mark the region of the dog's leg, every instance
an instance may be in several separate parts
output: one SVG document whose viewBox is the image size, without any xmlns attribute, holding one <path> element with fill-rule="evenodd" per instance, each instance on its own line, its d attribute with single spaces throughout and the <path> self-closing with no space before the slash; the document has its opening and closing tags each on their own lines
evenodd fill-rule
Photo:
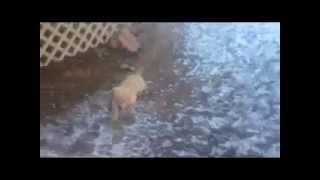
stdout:
<svg viewBox="0 0 320 180">
<path fill-rule="evenodd" d="M 119 107 L 115 100 L 113 98 L 112 100 L 112 122 L 114 122 L 118 120 L 119 118 Z"/>
</svg>

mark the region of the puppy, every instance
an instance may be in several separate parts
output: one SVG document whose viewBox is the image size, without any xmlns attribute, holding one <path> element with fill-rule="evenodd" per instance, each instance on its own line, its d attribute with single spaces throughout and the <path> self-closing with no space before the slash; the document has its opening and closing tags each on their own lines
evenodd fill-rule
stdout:
<svg viewBox="0 0 320 180">
<path fill-rule="evenodd" d="M 112 91 L 112 121 L 116 121 L 119 119 L 119 115 L 120 111 L 127 112 L 129 112 L 133 110 L 134 106 L 136 103 L 138 96 L 140 96 L 142 92 L 146 90 L 147 87 L 145 82 L 141 74 L 141 69 L 140 72 L 137 72 L 128 76 L 126 79 L 121 82 L 119 86 L 113 88 Z"/>
</svg>

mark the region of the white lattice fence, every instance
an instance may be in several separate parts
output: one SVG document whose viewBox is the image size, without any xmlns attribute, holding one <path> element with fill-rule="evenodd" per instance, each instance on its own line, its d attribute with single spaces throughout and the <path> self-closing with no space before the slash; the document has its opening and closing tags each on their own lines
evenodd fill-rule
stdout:
<svg viewBox="0 0 320 180">
<path fill-rule="evenodd" d="M 129 26 L 133 23 L 40 23 L 40 67 L 46 66 L 52 61 L 61 61 L 67 56 L 74 56 L 80 52 L 84 52 L 91 48 L 97 47 L 100 44 L 107 43 L 111 36 L 122 26 Z"/>
</svg>

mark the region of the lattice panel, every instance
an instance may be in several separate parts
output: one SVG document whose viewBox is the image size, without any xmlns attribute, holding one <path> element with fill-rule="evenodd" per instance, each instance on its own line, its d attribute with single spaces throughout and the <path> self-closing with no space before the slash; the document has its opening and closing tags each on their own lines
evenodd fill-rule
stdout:
<svg viewBox="0 0 320 180">
<path fill-rule="evenodd" d="M 61 61 L 67 56 L 74 56 L 80 52 L 84 52 L 91 48 L 95 48 L 100 44 L 107 43 L 111 36 L 122 26 L 130 26 L 132 23 L 40 23 L 40 67 L 46 66 L 52 61 Z"/>
</svg>

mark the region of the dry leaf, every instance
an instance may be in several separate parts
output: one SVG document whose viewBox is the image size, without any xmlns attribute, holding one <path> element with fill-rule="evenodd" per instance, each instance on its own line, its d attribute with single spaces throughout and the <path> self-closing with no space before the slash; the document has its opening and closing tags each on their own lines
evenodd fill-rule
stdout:
<svg viewBox="0 0 320 180">
<path fill-rule="evenodd" d="M 131 52 L 136 52 L 140 47 L 140 46 L 139 42 L 138 42 L 136 37 L 127 29 L 123 29 L 120 35 L 119 34 L 119 39 L 122 46 Z"/>
</svg>

